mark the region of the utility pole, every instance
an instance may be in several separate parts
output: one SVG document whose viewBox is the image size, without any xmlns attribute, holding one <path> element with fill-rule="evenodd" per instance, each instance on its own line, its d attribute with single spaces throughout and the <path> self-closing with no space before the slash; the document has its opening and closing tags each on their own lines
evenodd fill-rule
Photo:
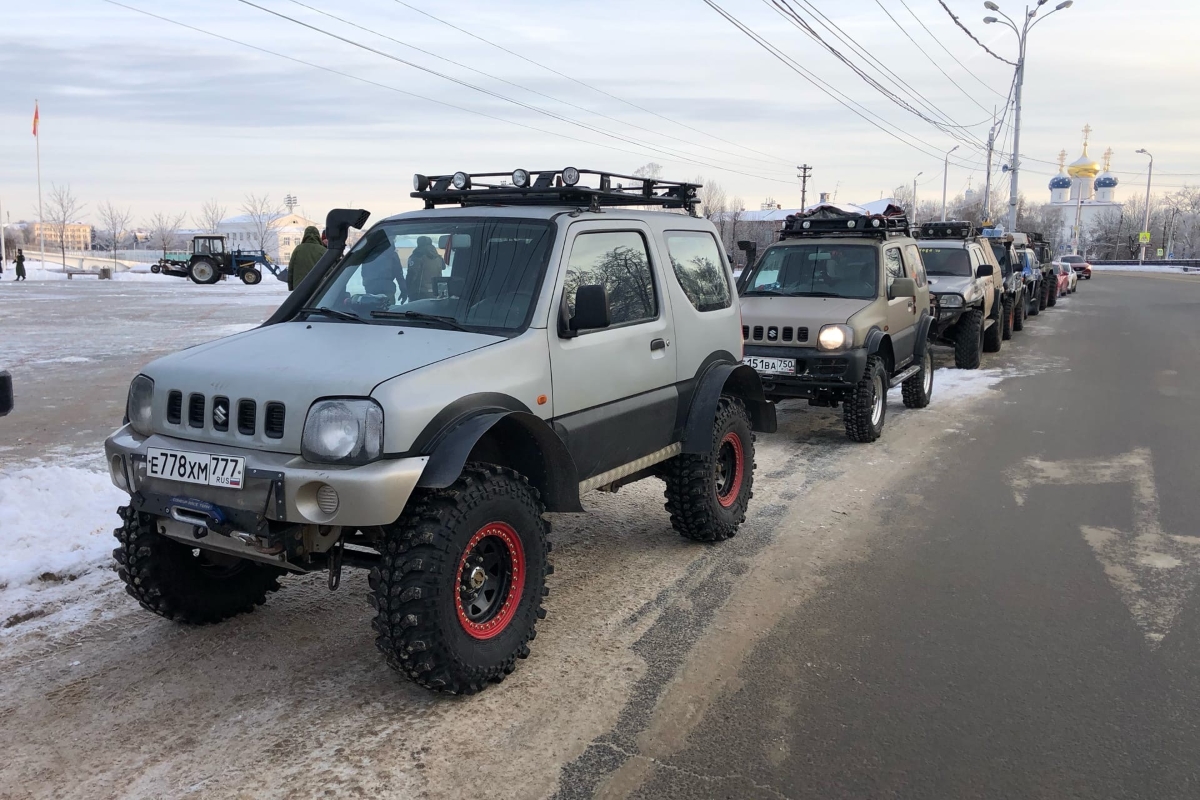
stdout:
<svg viewBox="0 0 1200 800">
<path fill-rule="evenodd" d="M 296 197 L 289 193 L 284 197 L 284 203 L 288 209 L 288 214 L 291 215 L 295 206 L 298 205 L 298 201 Z"/>
<path fill-rule="evenodd" d="M 1140 243 L 1139 265 L 1144 263 L 1148 242 L 1146 241 L 1149 225 L 1151 188 L 1153 165 L 1153 155 L 1143 148 L 1136 151 L 1139 154 L 1147 155 L 1150 159 L 1148 171 L 1146 195 L 1142 231 L 1139 235 Z"/>
<path fill-rule="evenodd" d="M 992 165 L 996 127 L 996 110 L 994 106 L 993 121 L 993 125 L 989 131 L 989 135 L 987 149 L 987 154 L 985 188 L 983 198 L 983 205 L 981 213 L 981 220 L 984 226 L 991 223 L 990 204 Z"/>
<path fill-rule="evenodd" d="M 812 166 L 805 164 L 797 166 L 799 172 L 797 177 L 801 180 L 802 186 L 802 198 L 801 209 L 806 208 L 806 192 L 807 182 L 811 174 Z"/>
<path fill-rule="evenodd" d="M 912 206 L 913 206 L 912 220 L 909 222 L 914 226 L 917 222 L 917 180 L 923 173 L 923 171 L 917 173 L 913 180 Z"/>
<path fill-rule="evenodd" d="M 959 145 L 956 145 L 948 151 L 945 156 L 943 175 L 943 195 L 942 204 L 941 221 L 946 221 L 947 207 L 948 170 L 948 163 L 949 155 L 958 149 Z"/>
</svg>

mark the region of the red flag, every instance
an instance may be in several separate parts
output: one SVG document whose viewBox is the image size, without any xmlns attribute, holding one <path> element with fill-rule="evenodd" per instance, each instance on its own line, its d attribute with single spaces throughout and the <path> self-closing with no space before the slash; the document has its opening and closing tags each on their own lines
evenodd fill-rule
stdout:
<svg viewBox="0 0 1200 800">
<path fill-rule="evenodd" d="M 39 114 L 38 105 L 35 100 L 35 112 L 33 118 L 32 128 L 32 132 L 35 138 L 38 134 Z"/>
</svg>

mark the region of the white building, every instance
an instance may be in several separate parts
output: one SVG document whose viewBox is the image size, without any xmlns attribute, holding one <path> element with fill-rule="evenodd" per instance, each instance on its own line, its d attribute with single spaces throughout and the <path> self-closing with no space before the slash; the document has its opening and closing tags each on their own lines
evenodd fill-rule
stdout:
<svg viewBox="0 0 1200 800">
<path fill-rule="evenodd" d="M 1059 155 L 1059 172 L 1048 182 L 1051 194 L 1050 207 L 1059 209 L 1063 227 L 1073 242 L 1081 233 L 1086 234 L 1092 222 L 1103 214 L 1113 212 L 1120 213 L 1123 205 L 1115 199 L 1119 179 L 1110 171 L 1112 152 L 1111 147 L 1105 152 L 1103 167 L 1088 155 L 1088 141 L 1091 131 L 1090 125 L 1084 125 L 1083 154 L 1069 166 L 1065 165 L 1067 153 L 1064 149 Z"/>
<path fill-rule="evenodd" d="M 263 248 L 274 262 L 285 264 L 290 260 L 290 256 L 295 247 L 301 243 L 305 227 L 312 226 L 321 229 L 320 223 L 305 218 L 298 214 L 288 213 L 271 224 L 266 236 L 265 248 L 260 237 L 258 227 L 250 215 L 244 214 L 222 220 L 217 232 L 226 235 L 231 249 L 255 250 Z"/>
</svg>

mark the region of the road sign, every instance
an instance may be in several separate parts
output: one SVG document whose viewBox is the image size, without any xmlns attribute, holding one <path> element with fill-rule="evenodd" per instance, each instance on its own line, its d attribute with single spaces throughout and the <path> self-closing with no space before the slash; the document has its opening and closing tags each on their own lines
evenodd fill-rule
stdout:
<svg viewBox="0 0 1200 800">
<path fill-rule="evenodd" d="M 1150 232 L 1143 231 L 1138 234 L 1138 240 L 1140 244 L 1149 244 L 1151 240 L 1151 236 Z"/>
<path fill-rule="evenodd" d="M 1157 248 L 1157 256 L 1161 258 L 1164 254 L 1164 249 L 1162 248 Z"/>
</svg>

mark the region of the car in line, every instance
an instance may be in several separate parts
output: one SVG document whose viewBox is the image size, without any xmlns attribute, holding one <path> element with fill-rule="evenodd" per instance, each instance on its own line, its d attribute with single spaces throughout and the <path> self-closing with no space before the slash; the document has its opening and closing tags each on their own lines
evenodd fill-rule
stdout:
<svg viewBox="0 0 1200 800">
<path fill-rule="evenodd" d="M 979 237 L 973 225 L 966 221 L 924 222 L 920 229 L 920 254 L 928 276 L 933 301 L 934 321 L 929 333 L 933 343 L 953 347 L 956 369 L 977 369 L 985 352 L 999 352 L 1004 338 L 1011 338 L 1014 309 L 1004 298 L 1001 272 L 988 239 Z"/>
<path fill-rule="evenodd" d="M 1092 276 L 1092 269 L 1090 264 L 1081 255 L 1062 255 L 1055 261 L 1068 265 L 1081 279 L 1090 280 Z"/>
<path fill-rule="evenodd" d="M 1056 305 L 1058 299 L 1071 293 L 1071 284 L 1072 280 L 1075 276 L 1073 270 L 1068 266 L 1059 262 L 1052 262 L 1052 273 L 1055 280 L 1055 284 L 1052 290 L 1048 303 L 1051 306 Z"/>
</svg>

